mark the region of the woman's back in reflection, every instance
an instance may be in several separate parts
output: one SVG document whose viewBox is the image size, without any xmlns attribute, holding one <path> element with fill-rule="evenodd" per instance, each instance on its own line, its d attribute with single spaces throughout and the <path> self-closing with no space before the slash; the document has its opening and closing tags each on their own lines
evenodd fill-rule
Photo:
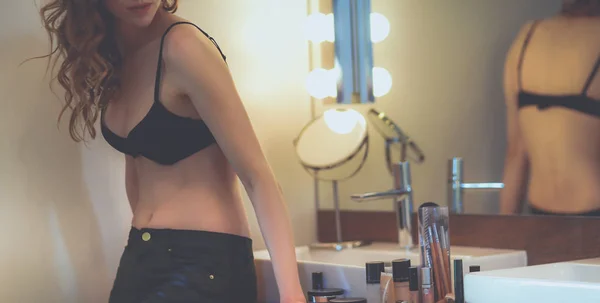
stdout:
<svg viewBox="0 0 600 303">
<path fill-rule="evenodd" d="M 562 14 L 556 17 L 532 22 L 524 26 L 514 43 L 507 57 L 505 75 L 508 134 L 508 145 L 505 164 L 504 188 L 500 204 L 502 213 L 516 213 L 525 194 L 532 208 L 544 212 L 562 214 L 581 214 L 600 210 L 600 75 L 596 75 L 600 61 L 600 17 L 590 16 L 569 16 Z M 530 183 L 527 189 L 527 177 Z"/>
</svg>

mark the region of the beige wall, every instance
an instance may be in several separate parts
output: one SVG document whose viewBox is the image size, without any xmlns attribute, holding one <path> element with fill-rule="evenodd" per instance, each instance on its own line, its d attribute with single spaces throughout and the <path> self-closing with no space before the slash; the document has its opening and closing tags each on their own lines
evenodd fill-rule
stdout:
<svg viewBox="0 0 600 303">
<path fill-rule="evenodd" d="M 100 138 L 86 147 L 70 143 L 64 123 L 59 133 L 55 119 L 61 103 L 50 93 L 44 77 L 45 61 L 34 61 L 18 67 L 22 59 L 42 54 L 47 48 L 47 40 L 40 27 L 33 1 L 4 1 L 0 15 L 0 204 L 0 302 L 96 303 L 106 301 L 131 218 L 124 191 L 123 156 L 114 151 Z M 306 12 L 306 1 L 252 0 L 183 0 L 180 13 L 202 27 L 214 36 L 226 54 L 239 89 L 267 156 L 283 188 L 293 220 L 297 244 L 313 241 L 315 231 L 312 181 L 295 163 L 291 142 L 292 138 L 310 116 L 308 98 L 303 86 L 308 64 L 307 47 L 303 33 L 303 22 Z M 246 202 L 256 249 L 264 246 L 250 203 Z"/>
<path fill-rule="evenodd" d="M 502 0 L 420 1 L 372 0 L 372 11 L 384 14 L 391 22 L 391 32 L 387 39 L 374 46 L 374 65 L 388 69 L 394 79 L 390 93 L 378 99 L 374 107 L 385 112 L 403 128 L 421 146 L 427 157 L 425 163 L 412 165 L 412 171 L 415 206 L 430 200 L 445 205 L 446 196 L 447 159 L 457 156 L 464 158 L 464 168 L 467 182 L 501 182 L 505 141 L 505 118 L 502 85 L 502 74 L 505 54 L 519 28 L 526 20 L 544 17 L 556 12 L 560 6 L 560 0 Z M 349 201 L 350 194 L 366 191 L 379 191 L 391 188 L 392 179 L 385 169 L 383 141 L 375 131 L 371 131 L 370 154 L 365 167 L 355 178 L 340 184 L 341 203 L 345 209 L 393 210 L 389 199 L 364 205 Z M 493 192 L 465 193 L 465 210 L 470 213 L 496 212 L 499 193 Z M 328 184 L 322 184 L 328 187 L 321 194 L 325 208 L 331 208 L 331 192 Z M 364 112 L 371 107 L 365 105 L 356 107 Z"/>
</svg>

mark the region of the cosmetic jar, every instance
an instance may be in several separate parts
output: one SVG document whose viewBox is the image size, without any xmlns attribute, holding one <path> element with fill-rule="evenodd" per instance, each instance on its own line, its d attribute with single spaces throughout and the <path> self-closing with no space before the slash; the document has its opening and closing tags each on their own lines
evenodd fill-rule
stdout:
<svg viewBox="0 0 600 303">
<path fill-rule="evenodd" d="M 323 276 L 323 272 L 312 272 L 312 283 L 313 289 L 307 292 L 309 302 L 330 302 L 331 299 L 334 299 L 344 294 L 344 290 L 337 288 L 324 288 Z"/>
</svg>

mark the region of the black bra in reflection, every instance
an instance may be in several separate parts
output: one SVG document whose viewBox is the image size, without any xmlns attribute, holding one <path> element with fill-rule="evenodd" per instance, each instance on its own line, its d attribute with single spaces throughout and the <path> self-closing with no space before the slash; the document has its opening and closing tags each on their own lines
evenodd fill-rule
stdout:
<svg viewBox="0 0 600 303">
<path fill-rule="evenodd" d="M 162 51 L 165 38 L 168 32 L 175 26 L 182 24 L 189 24 L 194 26 L 210 39 L 220 52 L 225 61 L 226 57 L 222 52 L 214 39 L 193 23 L 187 22 L 177 22 L 168 27 L 161 39 L 154 91 L 154 101 L 148 113 L 129 133 L 126 137 L 118 136 L 107 127 L 104 121 L 104 110 L 101 119 L 101 131 L 106 141 L 117 150 L 125 154 L 135 157 L 142 156 L 150 160 L 163 165 L 172 165 L 209 146 L 216 142 L 211 132 L 204 121 L 177 115 L 168 110 L 159 100 L 162 63 Z"/>
<path fill-rule="evenodd" d="M 587 93 L 592 82 L 593 81 L 600 66 L 600 55 L 583 88 L 581 94 L 565 95 L 546 95 L 527 92 L 522 90 L 522 81 L 521 77 L 523 60 L 525 52 L 538 21 L 534 22 L 529 31 L 522 48 L 518 66 L 518 83 L 519 87 L 518 104 L 519 108 L 530 106 L 535 106 L 541 110 L 553 107 L 562 107 L 578 111 L 587 114 L 600 117 L 600 101 L 588 97 Z"/>
</svg>

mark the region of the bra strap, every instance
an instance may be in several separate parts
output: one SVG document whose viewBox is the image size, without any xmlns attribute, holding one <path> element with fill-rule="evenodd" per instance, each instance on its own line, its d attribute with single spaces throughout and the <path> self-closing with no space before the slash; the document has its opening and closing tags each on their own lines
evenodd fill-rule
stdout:
<svg viewBox="0 0 600 303">
<path fill-rule="evenodd" d="M 164 42 L 167 35 L 170 30 L 174 27 L 180 24 L 187 24 L 191 25 L 195 27 L 205 35 L 216 47 L 220 53 L 224 61 L 226 62 L 226 57 L 223 53 L 215 40 L 203 30 L 199 27 L 193 23 L 184 21 L 179 21 L 181 22 L 176 22 L 170 25 L 162 36 L 161 39 L 159 54 L 158 58 L 157 69 L 155 80 L 154 97 L 154 102 L 159 102 L 161 77 L 162 75 L 162 68 L 163 48 Z"/>
<path fill-rule="evenodd" d="M 589 76 L 586 82 L 582 92 L 582 95 L 587 95 L 587 93 L 596 75 L 598 70 L 600 67 L 600 56 L 599 56 L 592 71 Z"/>
<path fill-rule="evenodd" d="M 517 69 L 518 77 L 518 89 L 521 90 L 522 86 L 522 67 L 526 50 L 539 20 L 535 20 L 531 26 L 528 32 L 525 40 L 522 47 L 520 56 Z"/>
</svg>

